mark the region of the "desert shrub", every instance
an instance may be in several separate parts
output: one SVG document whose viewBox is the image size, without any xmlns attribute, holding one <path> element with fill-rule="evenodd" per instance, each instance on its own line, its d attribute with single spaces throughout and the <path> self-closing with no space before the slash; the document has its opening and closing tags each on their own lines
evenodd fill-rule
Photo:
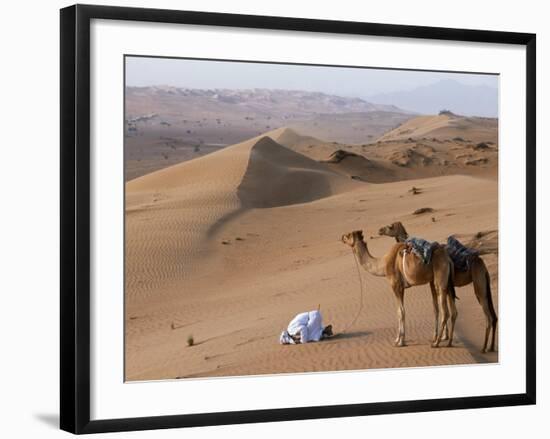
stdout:
<svg viewBox="0 0 550 439">
<path fill-rule="evenodd" d="M 475 147 L 476 150 L 481 150 L 488 149 L 489 147 L 489 145 L 485 142 L 479 142 L 481 143 L 477 143 Z"/>
<path fill-rule="evenodd" d="M 413 212 L 414 215 L 418 215 L 420 214 L 434 212 L 434 209 L 429 207 L 423 207 L 418 209 Z"/>
</svg>

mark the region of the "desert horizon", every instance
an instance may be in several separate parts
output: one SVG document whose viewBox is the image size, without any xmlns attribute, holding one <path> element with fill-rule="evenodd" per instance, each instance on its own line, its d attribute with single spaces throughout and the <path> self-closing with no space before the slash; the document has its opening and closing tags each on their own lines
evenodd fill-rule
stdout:
<svg viewBox="0 0 550 439">
<path fill-rule="evenodd" d="M 375 276 L 361 266 L 359 279 L 352 249 L 342 241 L 342 235 L 361 229 L 369 253 L 378 258 L 390 253 L 397 240 L 379 233 L 380 228 L 401 221 L 410 235 L 445 244 L 450 235 L 477 252 L 487 270 L 490 296 L 498 315 L 498 118 L 457 114 L 447 105 L 434 114 L 419 114 L 387 103 L 373 104 L 365 99 L 320 92 L 274 89 L 203 89 L 175 87 L 127 87 L 125 138 L 125 380 L 147 380 L 490 363 L 498 361 L 498 352 L 482 352 L 486 321 L 472 283 L 456 287 L 457 315 L 453 346 L 431 347 L 435 316 L 429 283 L 405 289 L 406 329 L 403 348 L 394 345 L 398 325 L 397 302 L 387 277 Z M 318 342 L 293 345 L 279 345 L 279 336 L 297 313 L 321 309 L 324 323 L 333 325 L 334 336 Z"/>
</svg>

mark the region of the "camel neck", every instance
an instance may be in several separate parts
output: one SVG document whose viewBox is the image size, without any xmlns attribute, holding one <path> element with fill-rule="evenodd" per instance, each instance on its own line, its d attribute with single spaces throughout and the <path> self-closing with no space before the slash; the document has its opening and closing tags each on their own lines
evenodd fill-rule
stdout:
<svg viewBox="0 0 550 439">
<path fill-rule="evenodd" d="M 407 232 L 403 227 L 401 231 L 401 232 L 397 239 L 399 240 L 397 241 L 404 243 L 409 237 L 408 233 Z"/>
<path fill-rule="evenodd" d="M 368 249 L 367 244 L 363 241 L 359 241 L 354 245 L 353 249 L 358 258 L 361 265 L 365 270 L 374 275 L 379 276 L 385 276 L 385 265 L 382 259 L 373 257 L 370 253 Z"/>
<path fill-rule="evenodd" d="M 396 237 L 395 236 L 396 242 L 400 243 L 404 243 L 408 238 L 408 235 L 400 235 Z"/>
</svg>

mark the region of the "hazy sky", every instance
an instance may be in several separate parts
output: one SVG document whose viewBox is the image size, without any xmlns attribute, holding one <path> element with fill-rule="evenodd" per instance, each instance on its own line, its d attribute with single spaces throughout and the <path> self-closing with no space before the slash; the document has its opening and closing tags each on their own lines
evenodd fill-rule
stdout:
<svg viewBox="0 0 550 439">
<path fill-rule="evenodd" d="M 357 68 L 304 66 L 271 64 L 156 58 L 126 57 L 126 85 L 133 86 L 168 85 L 179 87 L 208 89 L 219 88 L 240 89 L 255 88 L 290 89 L 322 92 L 336 95 L 366 98 L 371 95 L 411 89 L 430 84 L 446 79 L 451 79 L 467 85 L 485 85 L 496 89 L 498 85 L 498 76 L 494 75 L 464 74 Z"/>
</svg>

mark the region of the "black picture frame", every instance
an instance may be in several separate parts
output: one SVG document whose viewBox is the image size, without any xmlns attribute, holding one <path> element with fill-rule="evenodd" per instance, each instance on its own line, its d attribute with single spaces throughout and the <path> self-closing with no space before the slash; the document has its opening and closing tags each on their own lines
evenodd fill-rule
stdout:
<svg viewBox="0 0 550 439">
<path fill-rule="evenodd" d="M 167 428 L 357 416 L 380 414 L 431 411 L 535 404 L 536 398 L 536 223 L 535 151 L 536 137 L 536 39 L 535 34 L 352 22 L 185 11 L 80 5 L 75 5 L 60 10 L 60 69 L 61 195 L 60 350 L 60 425 L 62 429 L 76 434 Z M 512 44 L 526 46 L 526 145 L 527 149 L 526 214 L 526 377 L 526 392 L 516 394 L 389 402 L 214 413 L 187 414 L 120 419 L 90 420 L 90 129 L 90 23 L 91 19 L 119 20 L 297 31 L 456 41 Z"/>
</svg>

